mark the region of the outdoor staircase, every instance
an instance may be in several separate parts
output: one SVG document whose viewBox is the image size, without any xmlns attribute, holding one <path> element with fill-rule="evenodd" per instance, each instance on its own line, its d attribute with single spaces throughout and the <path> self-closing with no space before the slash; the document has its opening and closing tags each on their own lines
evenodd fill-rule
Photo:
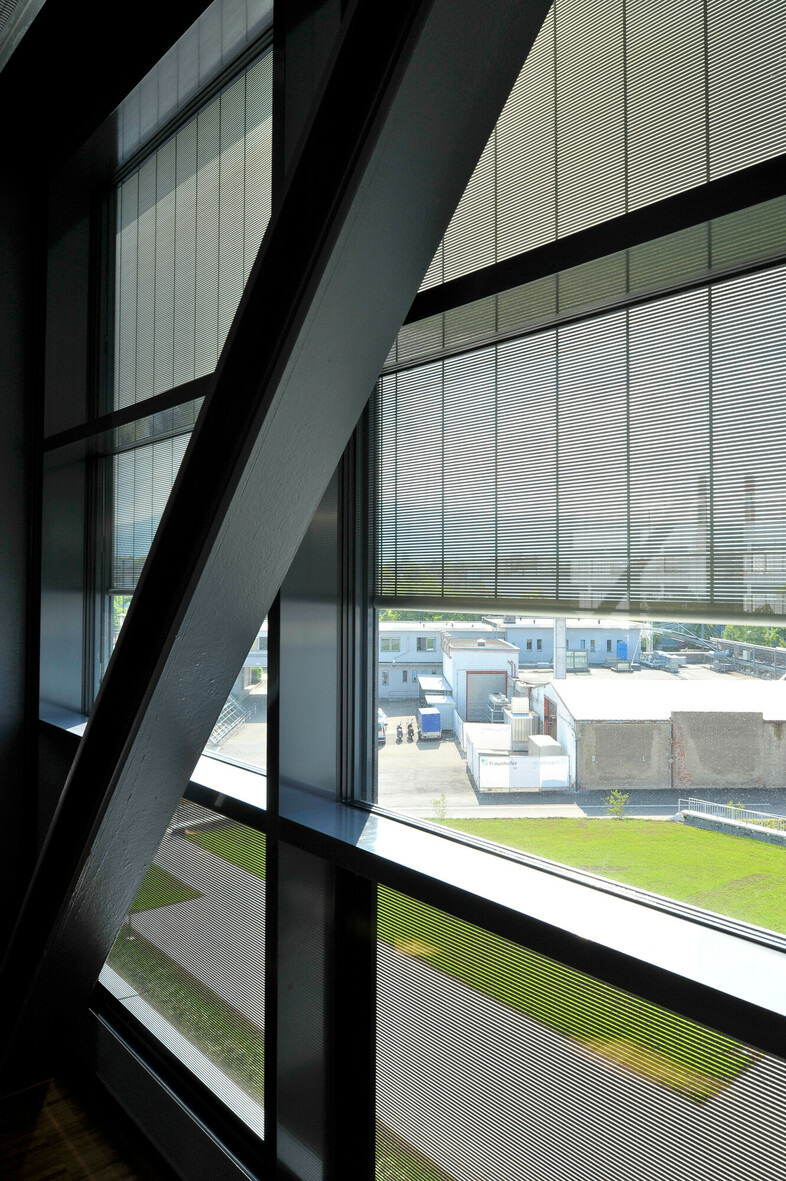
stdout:
<svg viewBox="0 0 786 1181">
<path fill-rule="evenodd" d="M 223 707 L 208 741 L 209 746 L 218 747 L 232 735 L 244 726 L 247 720 L 247 714 L 234 699 L 230 697 Z"/>
</svg>

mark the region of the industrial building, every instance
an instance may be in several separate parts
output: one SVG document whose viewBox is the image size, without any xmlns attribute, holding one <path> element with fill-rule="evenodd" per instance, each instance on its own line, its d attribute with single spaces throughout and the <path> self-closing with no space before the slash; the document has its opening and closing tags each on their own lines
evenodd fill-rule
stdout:
<svg viewBox="0 0 786 1181">
<path fill-rule="evenodd" d="M 531 702 L 542 731 L 556 738 L 570 761 L 570 784 L 576 789 L 668 790 L 701 795 L 701 791 L 786 788 L 786 686 L 780 683 L 743 681 L 738 678 L 659 681 L 637 678 L 634 687 L 625 681 L 574 678 L 531 688 Z"/>
<path fill-rule="evenodd" d="M 443 671 L 443 634 L 459 638 L 494 637 L 494 629 L 488 623 L 456 620 L 428 621 L 383 621 L 378 622 L 378 695 L 380 699 L 415 698 L 419 696 L 419 681 L 422 676 L 441 676 Z"/>
<path fill-rule="evenodd" d="M 518 648 L 518 663 L 521 667 L 548 668 L 554 665 L 555 620 L 509 616 L 485 616 L 476 622 L 460 620 L 425 621 L 403 621 L 381 620 L 378 625 L 378 694 L 381 699 L 416 697 L 419 675 L 437 675 L 441 670 L 436 663 L 442 652 L 441 635 L 462 638 L 483 637 L 500 639 Z M 566 651 L 586 654 L 586 666 L 616 666 L 619 661 L 637 662 L 641 653 L 641 637 L 648 625 L 629 620 L 610 618 L 566 619 Z"/>
<path fill-rule="evenodd" d="M 776 934 L 378 807 L 374 762 L 377 610 L 527 617 L 783 620 L 786 261 L 782 3 L 462 0 L 173 0 L 166 4 L 6 0 L 0 7 L 0 269 L 0 766 L 3 787 L 0 1089 L 5 1177 L 85 1175 L 100 1124 L 126 1132 L 100 1171 L 180 1181 L 359 1181 L 398 1176 L 460 1181 L 582 1177 L 582 1181 L 713 1181 L 786 1176 L 786 955 Z M 406 670 L 445 668 L 468 713 L 483 679 L 509 679 L 523 661 L 519 644 L 493 633 L 409 632 Z M 206 755 L 205 745 L 267 616 L 267 772 Z M 739 774 L 769 775 L 764 732 L 783 724 L 766 709 L 693 712 L 653 720 L 684 746 L 686 776 L 711 763 L 718 719 L 731 718 Z M 48 1104 L 60 1085 L 91 1109 L 73 1136 Z M 555 698 L 548 726 L 618 724 Z M 613 634 L 599 629 L 583 656 L 601 658 Z M 618 750 L 620 778 L 637 744 Z"/>
<path fill-rule="evenodd" d="M 587 652 L 588 666 L 600 666 L 614 663 L 618 660 L 637 661 L 640 655 L 642 634 L 649 630 L 648 625 L 622 618 L 567 618 L 565 622 L 567 651 Z M 494 627 L 495 632 L 519 648 L 521 666 L 554 666 L 554 619 L 505 616 L 489 616 L 485 619 Z"/>
</svg>

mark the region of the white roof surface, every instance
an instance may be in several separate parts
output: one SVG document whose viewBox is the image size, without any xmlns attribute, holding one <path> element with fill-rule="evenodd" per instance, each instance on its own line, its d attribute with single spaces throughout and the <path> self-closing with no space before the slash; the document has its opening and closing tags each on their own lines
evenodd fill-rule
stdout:
<svg viewBox="0 0 786 1181">
<path fill-rule="evenodd" d="M 551 682 L 550 689 L 559 696 L 575 720 L 583 721 L 598 720 L 626 720 L 669 721 L 673 712 L 760 712 L 766 720 L 786 720 L 786 682 L 760 680 L 752 677 L 725 677 L 716 679 L 682 680 L 675 677 L 667 682 L 639 680 L 635 673 L 610 680 L 571 678 L 563 682 Z"/>
<path fill-rule="evenodd" d="M 648 625 L 641 622 L 615 616 L 609 617 L 588 616 L 565 618 L 566 628 L 571 629 L 589 630 L 593 629 L 629 631 L 634 630 L 638 632 Z M 555 621 L 553 617 L 516 617 L 515 623 L 503 623 L 503 616 L 487 616 L 498 622 L 498 626 L 503 629 L 533 628 L 552 629 Z"/>
<path fill-rule="evenodd" d="M 487 723 L 465 723 L 463 730 L 465 741 L 470 740 L 477 751 L 506 751 L 511 749 L 511 728 L 509 724 Z"/>
<path fill-rule="evenodd" d="M 420 621 L 416 620 L 379 620 L 379 632 L 389 633 L 412 632 L 438 634 L 444 631 L 452 631 L 487 634 L 494 631 L 491 625 L 479 621 L 445 620 Z"/>
</svg>

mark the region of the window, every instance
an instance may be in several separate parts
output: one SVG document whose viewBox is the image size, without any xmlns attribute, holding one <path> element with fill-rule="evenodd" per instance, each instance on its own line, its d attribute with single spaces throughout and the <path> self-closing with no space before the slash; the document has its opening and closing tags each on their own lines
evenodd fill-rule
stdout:
<svg viewBox="0 0 786 1181">
<path fill-rule="evenodd" d="M 780 851 L 750 839 L 756 860 L 733 875 L 693 884 L 681 914 L 669 905 L 675 880 L 627 877 L 631 862 L 592 842 L 602 827 L 627 839 L 638 820 L 599 819 L 603 795 L 624 819 L 631 779 L 653 793 L 672 771 L 687 791 L 717 754 L 709 731 L 691 728 L 689 698 L 698 662 L 689 667 L 588 668 L 585 653 L 566 653 L 564 611 L 628 613 L 639 628 L 654 614 L 759 610 L 776 624 L 783 614 L 783 590 L 750 551 L 783 541 L 780 357 L 775 338 L 784 303 L 774 232 L 781 207 L 740 211 L 587 262 L 565 255 L 558 270 L 403 328 L 382 376 L 375 406 L 378 421 L 375 598 L 378 609 L 439 612 L 457 643 L 445 645 L 439 674 L 449 687 L 429 701 L 415 743 L 386 743 L 370 772 L 375 725 L 360 717 L 359 698 L 374 681 L 376 635 L 365 652 L 349 606 L 321 581 L 324 549 L 302 550 L 310 557 L 297 594 L 282 590 L 282 627 L 272 623 L 271 660 L 280 643 L 282 791 L 275 798 L 286 826 L 239 840 L 231 792 L 212 788 L 210 808 L 176 817 L 109 964 L 131 990 L 123 998 L 153 1031 L 168 1025 L 175 1045 L 250 1127 L 261 1128 L 260 917 L 268 853 L 282 950 L 267 977 L 278 990 L 277 1030 L 309 1044 L 308 1084 L 332 1076 L 334 1050 L 359 1047 L 366 1093 L 373 1009 L 377 1021 L 376 1101 L 345 1099 L 336 1139 L 364 1138 L 375 1120 L 379 1176 L 506 1179 L 530 1168 L 609 1181 L 630 1171 L 630 1145 L 642 1137 L 657 1176 L 691 1167 L 700 1178 L 728 1153 L 738 1171 L 764 1177 L 783 1173 L 783 1125 L 775 1102 L 784 1064 L 729 1030 L 740 1008 L 736 993 L 724 1009 L 719 975 L 697 988 L 688 970 L 701 958 L 690 936 L 718 935 L 729 963 L 772 949 L 783 906 L 775 882 Z M 586 28 L 576 6 L 548 15 L 515 92 L 428 275 L 426 287 L 546 245 L 773 153 L 780 121 L 756 114 L 767 78 L 726 48 L 722 8 L 686 13 L 683 4 L 653 18 L 612 7 L 601 18 L 602 53 L 585 69 Z M 208 271 L 194 310 L 206 324 L 205 342 L 185 342 L 173 325 L 171 359 L 155 309 L 170 323 L 167 157 L 122 189 L 117 399 L 125 406 L 170 387 L 177 364 L 193 377 L 210 370 L 231 317 L 231 293 L 245 274 L 245 245 L 212 255 L 212 236 L 221 244 L 221 180 L 231 187 L 241 154 L 219 117 L 202 118 L 206 136 L 218 127 Z M 99 582 L 114 637 L 132 596 L 195 409 L 141 426 L 110 460 L 105 478 L 113 577 Z M 553 679 L 540 665 L 518 672 L 518 647 L 486 614 L 526 602 L 529 613 L 556 618 Z M 531 829 L 514 850 L 500 826 L 520 819 L 489 814 L 510 803 L 514 761 L 538 780 L 514 784 L 517 804 L 563 790 L 570 810 L 584 808 L 586 818 Z M 751 768 L 750 751 L 759 749 L 767 720 L 774 736 L 781 720 L 750 709 L 734 774 Z M 668 1123 L 685 1131 L 676 1144 L 648 1138 L 630 1114 L 654 1103 Z M 715 822 L 778 832 L 770 818 L 712 800 Z M 742 922 L 761 929 L 748 940 L 717 916 L 748 882 Z M 322 1170 L 307 1144 L 281 1123 L 278 1144 L 298 1153 L 297 1172 Z M 176 1027 L 172 999 L 197 981 L 205 1006 Z M 669 716 L 621 718 L 615 710 L 640 696 Z M 723 649 L 710 643 L 706 680 L 740 689 L 720 667 Z M 345 803 L 350 791 L 382 808 L 372 822 Z M 673 839 L 701 839 L 690 823 L 650 826 Z M 161 223 L 152 259 L 138 246 L 143 229 Z M 598 1110 L 618 1111 L 597 1148 Z M 756 1128 L 756 1137 L 729 1146 L 728 1128 Z M 401 652 L 401 638 L 379 636 L 380 654 Z M 240 1014 L 239 1054 L 222 1056 Z M 714 990 L 714 1006 L 700 1014 L 701 987 Z M 461 695 L 481 712 L 478 721 L 461 714 Z M 378 935 L 377 959 L 365 958 L 369 931 Z M 574 112 L 600 112 L 589 133 Z M 545 151 L 548 168 L 519 165 Z M 200 234 L 199 178 L 196 177 L 195 242 Z M 229 228 L 237 229 L 238 203 L 230 202 Z M 619 664 L 637 664 L 635 641 Z M 755 15 L 766 31 L 773 7 Z M 213 960 L 190 962 L 209 945 Z M 493 744 L 506 727 L 511 747 Z"/>
<path fill-rule="evenodd" d="M 596 649 L 596 643 L 595 639 L 591 639 L 590 642 L 590 650 L 593 654 L 594 653 Z"/>
<path fill-rule="evenodd" d="M 436 649 L 436 639 L 433 637 L 417 637 L 417 651 L 422 652 L 434 652 Z"/>
<path fill-rule="evenodd" d="M 537 639 L 537 649 L 538 651 L 542 651 L 543 643 L 542 639 L 538 638 L 540 639 Z"/>
<path fill-rule="evenodd" d="M 117 198 L 114 376 L 112 406 L 122 408 L 213 372 L 270 214 L 272 55 L 267 53 L 184 126 L 118 187 Z"/>
</svg>

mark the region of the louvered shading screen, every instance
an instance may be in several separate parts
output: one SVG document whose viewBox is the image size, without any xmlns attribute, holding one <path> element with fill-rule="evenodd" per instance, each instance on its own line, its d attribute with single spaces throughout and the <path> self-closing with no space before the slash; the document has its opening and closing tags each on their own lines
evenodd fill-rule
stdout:
<svg viewBox="0 0 786 1181">
<path fill-rule="evenodd" d="M 214 0 L 203 13 L 125 99 L 118 109 L 120 163 L 125 163 L 191 100 L 263 33 L 272 18 L 272 0 Z"/>
<path fill-rule="evenodd" d="M 730 0 L 612 0 L 602 5 L 588 5 L 579 0 L 555 0 L 421 286 L 431 287 L 776 156 L 786 148 L 786 59 L 782 5 L 776 1 Z"/>
<path fill-rule="evenodd" d="M 777 1178 L 786 1172 L 785 1063 L 408 897 L 380 888 L 378 903 L 377 1101 L 377 1176 L 445 1181 L 680 1181 L 738 1181 L 742 1178 Z"/>
<path fill-rule="evenodd" d="M 265 838 L 262 834 L 185 800 L 178 808 L 102 971 L 101 982 L 141 1024 L 259 1135 L 264 1135 L 264 1074 Z"/>
<path fill-rule="evenodd" d="M 111 592 L 133 593 L 157 529 L 188 442 L 189 435 L 183 434 L 122 452 L 113 458 L 113 511 Z"/>
<path fill-rule="evenodd" d="M 624 306 L 634 300 L 689 286 L 781 258 L 786 254 L 786 197 L 781 196 L 755 205 L 525 282 L 518 286 L 403 325 L 384 365 L 385 372 L 418 360 L 429 360 L 473 345 L 501 339 L 609 307 Z"/>
<path fill-rule="evenodd" d="M 213 371 L 261 241 L 270 213 L 271 172 L 272 56 L 269 52 L 148 159 L 139 170 L 122 183 L 117 194 L 115 312 L 114 407 L 122 408 Z"/>
<path fill-rule="evenodd" d="M 663 618 L 693 612 L 786 614 L 786 484 L 782 473 L 786 432 L 786 267 L 780 266 L 584 320 L 383 377 L 378 386 L 378 534 L 376 591 L 379 605 L 436 599 L 575 611 L 618 610 Z"/>
</svg>

